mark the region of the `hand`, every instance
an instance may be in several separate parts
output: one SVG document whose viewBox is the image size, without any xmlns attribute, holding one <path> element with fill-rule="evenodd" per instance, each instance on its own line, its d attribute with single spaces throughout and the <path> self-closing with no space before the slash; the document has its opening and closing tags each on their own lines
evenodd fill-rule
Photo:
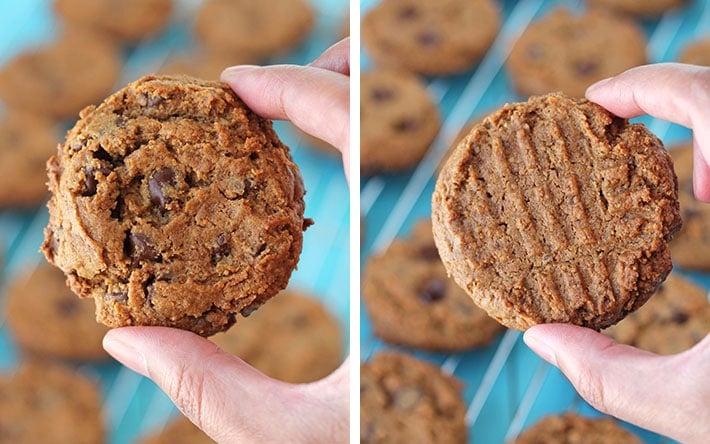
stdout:
<svg viewBox="0 0 710 444">
<path fill-rule="evenodd" d="M 690 350 L 671 356 L 660 356 L 628 346 L 617 344 L 611 339 L 590 329 L 564 324 L 547 324 L 532 327 L 525 332 L 524 340 L 529 347 L 548 362 L 560 368 L 582 397 L 598 410 L 685 443 L 707 442 L 710 431 L 710 335 Z M 692 128 L 694 132 L 694 191 L 697 198 L 710 202 L 710 83 L 710 69 L 681 64 L 660 64 L 635 68 L 591 86 L 587 91 L 588 98 L 620 116 L 628 118 L 645 113 Z"/>
<path fill-rule="evenodd" d="M 199 427 L 219 443 L 246 442 L 347 442 L 349 435 L 349 366 L 347 360 L 333 373 L 322 380 L 309 384 L 288 384 L 268 378 L 239 359 L 222 351 L 211 342 L 190 332 L 162 327 L 125 327 L 112 330 L 104 337 L 104 348 L 127 367 L 154 380 L 170 397 L 178 408 Z M 341 150 L 347 172 L 349 145 L 349 39 L 331 48 L 309 66 L 232 67 L 223 72 L 222 77 L 255 112 L 267 118 L 290 120 L 303 130 L 332 144 Z"/>
</svg>

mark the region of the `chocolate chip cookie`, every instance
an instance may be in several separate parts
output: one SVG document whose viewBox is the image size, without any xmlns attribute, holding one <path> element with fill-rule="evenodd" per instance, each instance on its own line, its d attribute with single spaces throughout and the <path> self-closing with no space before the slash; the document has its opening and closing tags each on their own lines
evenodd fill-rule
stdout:
<svg viewBox="0 0 710 444">
<path fill-rule="evenodd" d="M 605 333 L 621 343 L 631 345 L 654 353 L 666 355 L 678 353 L 690 348 L 704 338 L 710 331 L 710 304 L 707 297 L 707 291 L 678 274 L 672 273 L 644 306 L 616 325 L 606 330 Z"/>
<path fill-rule="evenodd" d="M 659 140 L 640 124 L 631 124 L 585 99 L 575 99 L 557 94 L 529 98 L 527 102 L 507 105 L 484 119 L 458 147 L 439 175 L 432 201 L 434 236 L 439 253 L 448 271 L 482 308 L 506 326 L 523 330 L 538 323 L 563 322 L 598 329 L 606 328 L 641 306 L 650 297 L 672 268 L 668 242 L 681 226 L 677 182 L 670 157 Z"/>
<path fill-rule="evenodd" d="M 678 234 L 674 238 L 670 244 L 673 260 L 682 267 L 692 269 L 710 271 L 710 204 L 698 201 L 694 196 L 693 189 L 692 169 L 693 165 L 693 149 L 692 142 L 682 146 L 673 148 L 669 150 L 674 162 L 674 166 L 678 179 L 680 208 L 683 221 L 683 226 Z"/>
<path fill-rule="evenodd" d="M 40 356 L 93 361 L 109 358 L 102 346 L 103 336 L 108 330 L 105 326 L 96 322 L 95 315 L 95 305 L 89 300 L 81 300 L 68 289 L 65 283 L 66 278 L 61 271 L 43 262 L 36 268 L 18 277 L 11 283 L 7 293 L 5 305 L 8 326 L 18 344 L 26 351 Z"/>
<path fill-rule="evenodd" d="M 43 47 L 18 54 L 0 69 L 0 98 L 14 108 L 37 114 L 63 118 L 75 118 L 82 108 L 101 99 L 110 92 L 117 80 L 121 65 L 121 58 L 117 48 L 113 43 L 96 33 L 75 29 L 66 30 L 57 41 Z"/>
<path fill-rule="evenodd" d="M 431 350 L 455 351 L 489 344 L 502 329 L 501 325 L 474 304 L 470 297 L 448 277 L 434 244 L 431 223 L 429 219 L 418 221 L 410 238 L 396 238 L 384 253 L 369 258 L 364 272 L 362 294 L 376 334 L 388 342 Z"/>
<path fill-rule="evenodd" d="M 457 379 L 444 373 L 433 365 L 401 353 L 385 352 L 377 355 L 368 362 L 361 364 L 360 391 L 360 443 L 386 443 L 399 442 L 436 443 L 467 443 L 467 430 L 464 417 L 465 407 L 460 394 L 463 385 Z"/>
<path fill-rule="evenodd" d="M 589 5 L 593 7 L 605 8 L 611 10 L 612 12 L 642 17 L 654 17 L 662 14 L 665 12 L 683 5 L 688 2 L 685 0 L 588 0 Z"/>
<path fill-rule="evenodd" d="M 404 71 L 376 70 L 361 75 L 361 102 L 360 106 L 361 128 L 361 173 L 366 174 L 402 171 L 413 167 L 422 159 L 438 132 L 441 124 L 438 109 L 422 82 L 415 76 Z"/>
<path fill-rule="evenodd" d="M 312 222 L 304 218 L 303 181 L 287 147 L 280 142 L 269 121 L 256 116 L 225 84 L 184 77 L 146 76 L 118 91 L 97 107 L 87 107 L 48 165 L 50 191 L 49 220 L 42 249 L 49 261 L 63 270 L 73 291 L 82 297 L 93 297 L 97 306 L 97 319 L 110 327 L 129 325 L 160 325 L 186 329 L 207 336 L 231 327 L 239 313 L 247 315 L 285 287 L 301 251 L 304 229 Z"/>
<path fill-rule="evenodd" d="M 260 0 L 208 0 L 202 6 L 197 15 L 194 32 L 197 38 L 210 50 L 226 53 L 248 54 L 259 59 L 267 58 L 286 51 L 304 40 L 313 27 L 314 15 L 312 8 L 306 0 L 271 0 L 267 2 Z"/>
<path fill-rule="evenodd" d="M 54 125 L 50 120 L 17 111 L 10 111 L 4 114 L 0 114 L 0 207 L 29 207 L 41 204 L 47 195 L 45 163 L 55 150 L 58 139 L 58 134 Z"/>
<path fill-rule="evenodd" d="M 695 41 L 687 45 L 683 50 L 679 58 L 680 63 L 684 63 L 705 66 L 710 66 L 710 37 Z"/>
<path fill-rule="evenodd" d="M 361 27 L 363 43 L 368 53 L 381 65 L 431 75 L 444 75 L 466 70 L 475 64 L 486 52 L 494 40 L 500 27 L 500 14 L 497 4 L 491 0 L 385 0 L 380 2 L 364 16 Z"/>
<path fill-rule="evenodd" d="M 312 382 L 321 379 L 335 370 L 343 359 L 343 339 L 338 321 L 333 317 L 321 303 L 314 299 L 294 291 L 286 291 L 270 300 L 264 307 L 240 322 L 227 332 L 216 335 L 211 339 L 225 351 L 239 357 L 268 376 L 287 382 L 296 383 Z"/>
<path fill-rule="evenodd" d="M 136 42 L 157 33 L 165 27 L 172 11 L 172 0 L 93 0 L 88 2 L 83 0 L 54 0 L 54 8 L 58 15 L 74 26 L 81 26 L 104 32 L 113 37 L 128 42 Z"/>
<path fill-rule="evenodd" d="M 642 444 L 642 441 L 611 418 L 607 417 L 591 418 L 572 413 L 567 413 L 560 415 L 552 415 L 545 417 L 526 430 L 509 444 L 535 444 L 539 443 L 558 444 L 570 443 L 581 444 Z"/>
<path fill-rule="evenodd" d="M 0 376 L 0 441 L 4 443 L 23 444 L 45 443 L 50 444 L 99 444 L 105 442 L 104 424 L 101 417 L 101 403 L 99 389 L 94 382 L 75 370 L 56 363 L 35 361 L 24 364 L 12 375 L 7 374 Z"/>
<path fill-rule="evenodd" d="M 646 63 L 645 38 L 641 28 L 631 19 L 611 15 L 602 11 L 591 10 L 578 17 L 565 8 L 559 8 L 527 28 L 514 45 L 506 65 L 515 88 L 522 94 L 531 95 L 560 91 L 576 97 L 583 97 L 587 87 L 597 81 L 620 73 L 632 67 Z"/>
<path fill-rule="evenodd" d="M 185 417 L 179 417 L 167 425 L 165 429 L 158 433 L 156 433 L 140 440 L 140 444 L 212 444 L 216 443 L 189 420 Z"/>
</svg>

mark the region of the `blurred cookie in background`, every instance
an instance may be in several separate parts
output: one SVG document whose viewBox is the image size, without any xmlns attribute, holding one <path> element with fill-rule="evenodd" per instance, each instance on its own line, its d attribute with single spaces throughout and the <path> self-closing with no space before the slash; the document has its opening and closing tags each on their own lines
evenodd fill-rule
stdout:
<svg viewBox="0 0 710 444">
<path fill-rule="evenodd" d="M 95 382 L 76 370 L 56 363 L 34 361 L 23 364 L 14 374 L 0 375 L 0 441 L 4 443 L 23 444 L 99 444 L 105 442 L 105 428 L 102 418 L 99 388 Z"/>
<path fill-rule="evenodd" d="M 486 52 L 494 40 L 500 27 L 501 16 L 497 4 L 491 0 L 384 0 L 367 13 L 362 20 L 362 40 L 367 52 L 379 64 L 393 68 L 402 69 L 427 75 L 444 75 L 463 71 L 473 66 Z"/>
<path fill-rule="evenodd" d="M 692 141 L 682 146 L 672 148 L 668 151 L 673 159 L 678 182 L 678 193 L 683 224 L 680 230 L 674 237 L 670 243 L 671 255 L 674 262 L 682 267 L 702 271 L 710 271 L 710 205 L 695 199 L 693 191 L 693 150 Z"/>
<path fill-rule="evenodd" d="M 58 131 L 55 125 L 50 119 L 19 111 L 7 109 L 4 113 L 0 111 L 0 208 L 26 208 L 40 205 L 48 194 L 47 183 L 46 163 L 49 158 L 56 150 L 58 139 Z"/>
<path fill-rule="evenodd" d="M 437 134 L 441 124 L 439 111 L 432 97 L 421 80 L 417 76 L 407 72 L 383 69 L 361 74 L 360 107 L 361 130 L 360 157 L 360 167 L 362 174 L 403 171 L 412 168 L 423 158 Z"/>
<path fill-rule="evenodd" d="M 312 382 L 327 376 L 339 366 L 343 358 L 343 338 L 341 327 L 338 322 L 318 300 L 298 292 L 287 290 L 271 299 L 247 318 L 241 319 L 229 331 L 214 336 L 210 339 L 225 351 L 239 357 L 268 376 L 285 382 L 296 383 Z"/>
<path fill-rule="evenodd" d="M 34 270 L 28 270 L 11 281 L 6 295 L 5 308 L 8 327 L 18 345 L 26 352 L 46 358 L 59 358 L 75 360 L 98 361 L 110 358 L 101 345 L 108 328 L 96 321 L 95 306 L 91 299 L 80 299 L 66 286 L 66 278 L 60 270 L 42 261 Z"/>
<path fill-rule="evenodd" d="M 417 222 L 410 237 L 395 239 L 386 251 L 369 259 L 363 277 L 362 296 L 377 335 L 391 343 L 437 351 L 455 351 L 487 345 L 503 330 L 502 326 L 476 305 L 468 294 L 449 278 L 434 243 L 431 220 L 425 219 Z"/>
<path fill-rule="evenodd" d="M 104 32 L 118 40 L 135 43 L 142 39 L 158 33 L 167 25 L 173 8 L 172 0 L 54 0 L 54 9 L 58 15 L 73 25 L 84 26 L 100 32 Z"/>
<path fill-rule="evenodd" d="M 578 16 L 564 8 L 559 8 L 530 25 L 515 43 L 506 64 L 513 84 L 520 94 L 535 95 L 559 91 L 575 97 L 583 97 L 588 86 L 599 80 L 618 74 L 632 67 L 646 63 L 646 41 L 643 31 L 633 20 L 593 10 Z"/>
<path fill-rule="evenodd" d="M 164 66 L 160 68 L 159 74 L 176 75 L 182 74 L 198 78 L 209 80 L 219 80 L 221 74 L 227 67 L 245 64 L 252 64 L 257 62 L 256 58 L 247 54 L 239 55 L 232 53 L 222 53 L 199 48 L 187 54 L 176 55 L 170 58 Z"/>
<path fill-rule="evenodd" d="M 679 275 L 672 273 L 645 305 L 615 325 L 605 330 L 605 334 L 612 337 L 618 342 L 640 348 L 655 353 L 665 355 L 678 353 L 690 348 L 703 339 L 710 331 L 710 303 L 707 298 L 707 291 Z"/>
<path fill-rule="evenodd" d="M 206 47 L 213 51 L 242 55 L 247 54 L 251 57 L 261 60 L 286 52 L 303 41 L 312 30 L 316 15 L 307 0 L 206 0 L 198 12 L 194 29 L 195 36 Z"/>
<path fill-rule="evenodd" d="M 543 418 L 523 432 L 509 444 L 565 443 L 586 444 L 641 444 L 640 439 L 624 428 L 614 419 L 607 417 L 600 417 L 596 418 L 586 417 L 573 413 L 567 413 L 559 415 L 550 415 Z"/>
<path fill-rule="evenodd" d="M 122 62 L 119 50 L 111 41 L 97 33 L 72 28 L 64 31 L 58 40 L 44 46 L 19 53 L 5 65 L 0 68 L 0 98 L 6 101 L 12 107 L 32 113 L 59 118 L 78 118 L 79 111 L 86 106 L 99 102 L 112 90 L 118 78 Z"/>
<path fill-rule="evenodd" d="M 710 66 L 710 37 L 706 37 L 706 38 L 694 41 L 687 45 L 682 51 L 679 58 L 680 63 L 684 63 L 705 66 Z"/>
<path fill-rule="evenodd" d="M 656 17 L 672 9 L 676 8 L 685 4 L 688 0 L 588 0 L 589 6 L 594 7 L 604 8 L 616 13 L 625 14 L 646 18 Z"/>
</svg>

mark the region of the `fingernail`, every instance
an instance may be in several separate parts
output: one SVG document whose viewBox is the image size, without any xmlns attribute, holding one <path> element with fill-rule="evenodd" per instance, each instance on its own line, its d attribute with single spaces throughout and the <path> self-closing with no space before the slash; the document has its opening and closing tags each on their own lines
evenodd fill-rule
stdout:
<svg viewBox="0 0 710 444">
<path fill-rule="evenodd" d="M 129 343 L 125 342 L 113 337 L 114 336 L 110 333 L 104 337 L 103 346 L 108 353 L 125 366 L 142 375 L 147 376 L 147 365 L 146 360 L 143 354 Z"/>
<path fill-rule="evenodd" d="M 599 81 L 593 84 L 588 87 L 585 93 L 585 96 L 588 96 L 596 90 L 605 84 L 609 82 L 612 78 L 611 77 Z"/>
<path fill-rule="evenodd" d="M 239 74 L 256 69 L 261 67 L 257 65 L 235 65 L 237 66 L 232 66 L 225 69 L 221 74 L 221 78 L 232 77 Z"/>
<path fill-rule="evenodd" d="M 542 340 L 538 337 L 532 332 L 529 331 L 524 334 L 523 339 L 526 345 L 531 349 L 538 355 L 543 359 L 549 363 L 557 367 L 558 366 L 556 356 L 553 350 Z"/>
</svg>

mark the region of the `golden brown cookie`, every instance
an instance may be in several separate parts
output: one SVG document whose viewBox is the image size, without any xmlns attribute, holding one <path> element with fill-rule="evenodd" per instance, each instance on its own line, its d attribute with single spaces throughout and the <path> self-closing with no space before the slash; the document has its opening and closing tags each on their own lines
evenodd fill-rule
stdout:
<svg viewBox="0 0 710 444">
<path fill-rule="evenodd" d="M 439 111 L 428 91 L 417 77 L 403 71 L 377 70 L 362 74 L 360 95 L 361 141 L 360 169 L 363 174 L 370 174 L 378 172 L 393 172 L 405 170 L 413 167 L 422 159 L 440 129 Z"/>
<path fill-rule="evenodd" d="M 273 378 L 292 383 L 303 383 L 316 381 L 332 373 L 341 363 L 343 356 L 343 339 L 339 323 L 320 302 L 303 294 L 292 291 L 286 291 L 276 296 L 263 307 L 246 318 L 241 320 L 229 331 L 215 335 L 212 339 L 223 350 L 239 357 L 260 371 Z"/>
<path fill-rule="evenodd" d="M 363 278 L 362 296 L 376 334 L 388 342 L 431 350 L 452 351 L 487 345 L 501 332 L 502 326 L 474 304 L 470 297 L 448 277 L 434 244 L 431 222 L 427 219 L 416 224 L 410 237 L 395 239 L 385 252 L 368 259 Z"/>
<path fill-rule="evenodd" d="M 102 346 L 103 337 L 108 330 L 105 326 L 96 322 L 95 315 L 95 306 L 91 300 L 81 300 L 68 289 L 65 282 L 66 278 L 60 270 L 43 262 L 34 269 L 18 277 L 11 283 L 7 293 L 5 304 L 7 324 L 18 344 L 27 352 L 45 357 L 98 361 L 109 358 Z"/>
<path fill-rule="evenodd" d="M 464 417 L 465 407 L 461 396 L 462 384 L 457 379 L 442 372 L 438 367 L 404 354 L 392 352 L 384 352 L 377 355 L 368 362 L 361 364 L 360 387 L 360 443 L 407 443 L 414 442 L 424 444 L 445 443 L 467 443 L 467 429 Z"/>
<path fill-rule="evenodd" d="M 474 65 L 486 52 L 494 40 L 500 27 L 500 13 L 496 2 L 491 0 L 385 0 L 380 2 L 363 17 L 362 24 L 362 40 L 367 51 L 379 64 L 390 67 L 430 75 L 438 75 L 449 74 L 465 70 Z"/>
<path fill-rule="evenodd" d="M 166 26 L 172 11 L 172 0 L 93 0 L 89 1 L 79 0 L 54 0 L 54 9 L 61 17 L 76 26 L 88 27 L 97 31 L 104 32 L 118 39 L 130 42 L 136 42 L 159 32 Z"/>
<path fill-rule="evenodd" d="M 606 330 L 605 333 L 621 343 L 631 345 L 651 352 L 665 355 L 678 353 L 692 347 L 706 336 L 710 331 L 710 302 L 708 302 L 707 291 L 678 274 L 672 273 L 645 305 L 622 321 Z"/>
<path fill-rule="evenodd" d="M 674 168 L 678 178 L 680 208 L 683 221 L 683 226 L 670 244 L 673 261 L 684 268 L 700 270 L 710 270 L 710 204 L 699 201 L 694 197 L 692 173 L 693 163 L 693 150 L 692 141 L 685 145 L 668 149 L 674 161 Z"/>
<path fill-rule="evenodd" d="M 23 112 L 11 111 L 0 115 L 0 207 L 29 207 L 41 204 L 44 200 L 48 193 L 46 183 L 46 161 L 55 151 L 58 140 L 58 133 L 53 123 L 48 119 L 31 115 Z"/>
<path fill-rule="evenodd" d="M 506 63 L 513 85 L 520 93 L 528 95 L 543 94 L 558 91 L 577 97 L 583 97 L 587 87 L 599 80 L 618 74 L 632 67 L 646 63 L 646 41 L 641 28 L 631 19 L 611 15 L 602 11 L 590 11 L 578 17 L 565 8 L 559 8 L 528 27 L 516 42 Z"/>
<path fill-rule="evenodd" d="M 680 54 L 679 61 L 683 63 L 705 66 L 710 66 L 710 37 L 706 37 L 706 38 L 692 42 L 686 46 Z"/>
<path fill-rule="evenodd" d="M 6 101 L 11 107 L 33 113 L 63 118 L 75 118 L 82 108 L 100 100 L 110 92 L 118 78 L 121 66 L 121 58 L 117 47 L 107 39 L 95 33 L 74 28 L 65 31 L 58 40 L 46 46 L 20 53 L 0 69 L 0 98 Z"/>
<path fill-rule="evenodd" d="M 118 91 L 97 107 L 88 107 L 48 165 L 51 196 L 49 203 L 50 219 L 42 249 L 48 260 L 66 272 L 71 289 L 82 297 L 93 297 L 97 305 L 97 319 L 108 326 L 159 325 L 187 329 L 206 336 L 230 328 L 239 313 L 247 315 L 285 287 L 300 255 L 304 230 L 312 221 L 304 219 L 303 182 L 286 146 L 278 139 L 271 122 L 254 115 L 226 84 L 185 77 L 147 76 Z"/>
<path fill-rule="evenodd" d="M 592 7 L 604 8 L 616 13 L 627 14 L 642 17 L 654 17 L 662 14 L 667 11 L 685 4 L 687 0 L 588 0 L 589 5 Z"/>
<path fill-rule="evenodd" d="M 650 297 L 672 268 L 668 242 L 681 226 L 677 185 L 671 159 L 660 141 L 643 126 L 614 116 L 599 106 L 586 100 L 552 94 L 530 98 L 527 102 L 507 105 L 487 117 L 460 144 L 439 175 L 432 201 L 434 236 L 439 253 L 448 271 L 482 308 L 506 326 L 523 330 L 540 323 L 563 322 L 599 329 L 613 324 L 642 305 Z"/>
<path fill-rule="evenodd" d="M 100 444 L 105 442 L 105 429 L 101 415 L 101 400 L 98 386 L 84 375 L 68 367 L 55 363 L 35 361 L 26 363 L 13 374 L 0 375 L 0 442 L 16 444 Z"/>
<path fill-rule="evenodd" d="M 509 444 L 537 444 L 542 443 L 551 444 L 642 444 L 640 439 L 624 428 L 612 418 L 606 417 L 595 418 L 585 417 L 572 413 L 567 413 L 560 415 L 550 415 L 542 419 L 523 432 Z"/>
</svg>

